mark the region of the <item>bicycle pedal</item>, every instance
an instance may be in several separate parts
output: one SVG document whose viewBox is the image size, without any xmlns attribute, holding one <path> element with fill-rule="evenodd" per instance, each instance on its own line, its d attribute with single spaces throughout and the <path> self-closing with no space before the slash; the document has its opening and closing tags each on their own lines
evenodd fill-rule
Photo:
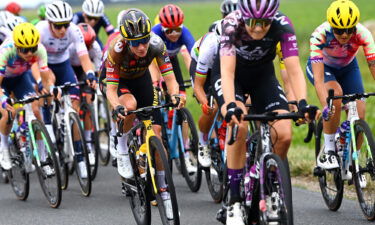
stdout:
<svg viewBox="0 0 375 225">
<path fill-rule="evenodd" d="M 319 167 L 315 167 L 313 171 L 313 176 L 317 177 L 321 177 L 324 176 L 325 173 L 323 169 Z"/>
</svg>

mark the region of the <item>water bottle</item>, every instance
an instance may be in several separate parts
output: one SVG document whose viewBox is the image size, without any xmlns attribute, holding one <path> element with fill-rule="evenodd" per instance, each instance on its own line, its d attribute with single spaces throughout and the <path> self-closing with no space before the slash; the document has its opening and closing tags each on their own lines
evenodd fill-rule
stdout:
<svg viewBox="0 0 375 225">
<path fill-rule="evenodd" d="M 348 121 L 344 121 L 339 128 L 339 139 L 337 143 L 338 143 L 338 152 L 340 156 L 342 156 L 344 166 L 348 156 L 348 150 L 346 146 L 347 144 L 346 142 L 347 136 L 349 133 L 350 126 L 350 122 Z"/>
<path fill-rule="evenodd" d="M 250 171 L 248 171 L 245 175 L 244 179 L 245 195 L 246 197 L 245 202 L 246 206 L 251 206 L 252 200 L 252 196 L 255 183 L 256 180 L 259 179 L 259 164 L 257 161 L 255 164 L 251 166 Z"/>
<path fill-rule="evenodd" d="M 172 129 L 173 117 L 174 113 L 174 109 L 170 110 L 168 112 L 168 124 L 167 125 L 168 129 Z"/>
</svg>

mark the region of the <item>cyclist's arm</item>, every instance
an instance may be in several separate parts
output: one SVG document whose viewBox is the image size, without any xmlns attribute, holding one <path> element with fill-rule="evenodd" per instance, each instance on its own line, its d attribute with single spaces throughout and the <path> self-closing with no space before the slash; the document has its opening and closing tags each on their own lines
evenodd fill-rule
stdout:
<svg viewBox="0 0 375 225">
<path fill-rule="evenodd" d="M 306 99 L 306 92 L 307 94 L 306 83 L 305 78 L 300 64 L 299 57 L 297 56 L 291 56 L 284 59 L 285 64 L 287 73 L 290 79 L 290 83 L 292 88 L 293 93 L 297 96 L 295 96 L 298 101 L 303 100 L 301 99 Z"/>
<path fill-rule="evenodd" d="M 31 67 L 31 71 L 34 78 L 37 83 L 39 83 L 41 80 L 41 75 L 38 64 L 37 62 L 36 62 L 32 64 Z"/>
<path fill-rule="evenodd" d="M 102 18 L 104 22 L 103 25 L 104 28 L 107 34 L 107 35 L 111 35 L 114 31 L 114 27 L 111 23 L 109 19 L 105 14 Z"/>
<path fill-rule="evenodd" d="M 364 52 L 369 66 L 370 71 L 374 79 L 375 79 L 375 44 L 374 39 L 371 32 L 365 27 L 361 24 L 359 24 L 355 27 L 357 27 L 357 33 L 361 34 L 359 35 L 357 35 L 360 42 L 362 43 Z"/>
<path fill-rule="evenodd" d="M 225 100 L 225 103 L 235 102 L 235 98 L 234 81 L 235 75 L 236 57 L 235 55 L 227 56 L 223 55 L 225 56 L 220 56 L 221 76 L 221 82 L 224 100 Z"/>
<path fill-rule="evenodd" d="M 179 93 L 179 86 L 176 80 L 174 73 L 172 72 L 167 75 L 163 76 L 165 82 L 167 87 L 168 93 L 168 94 L 173 95 L 178 95 Z"/>
<path fill-rule="evenodd" d="M 118 106 L 121 105 L 119 101 L 118 95 L 117 93 L 119 81 L 118 69 L 114 62 L 109 62 L 113 60 L 109 54 L 108 57 L 105 63 L 106 71 L 107 86 L 107 90 L 106 92 L 107 98 L 113 109 L 114 109 Z"/>
<path fill-rule="evenodd" d="M 183 46 L 180 51 L 181 54 L 183 58 L 185 65 L 187 69 L 188 70 L 189 70 L 191 62 L 191 57 L 185 46 Z"/>
<path fill-rule="evenodd" d="M 152 81 L 153 83 L 158 82 L 161 80 L 161 74 L 159 69 L 155 58 L 154 58 L 152 62 L 149 66 L 149 68 L 148 68 L 151 75 Z"/>
<path fill-rule="evenodd" d="M 203 77 L 195 76 L 194 83 L 194 92 L 199 102 L 199 103 L 203 105 L 208 104 L 208 102 L 205 91 L 204 90 L 204 85 L 206 81 L 206 77 Z"/>
</svg>

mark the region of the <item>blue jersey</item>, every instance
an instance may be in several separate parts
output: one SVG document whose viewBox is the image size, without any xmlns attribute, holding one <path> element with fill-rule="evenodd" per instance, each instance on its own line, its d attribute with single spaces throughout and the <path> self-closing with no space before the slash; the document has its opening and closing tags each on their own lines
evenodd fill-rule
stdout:
<svg viewBox="0 0 375 225">
<path fill-rule="evenodd" d="M 182 28 L 182 33 L 180 37 L 177 42 L 173 42 L 169 41 L 162 30 L 162 28 L 161 24 L 156 24 L 152 29 L 152 31 L 156 34 L 161 37 L 161 38 L 164 42 L 166 46 L 169 56 L 176 56 L 180 50 L 183 45 L 185 45 L 189 53 L 190 53 L 193 46 L 195 42 L 194 38 L 188 29 L 184 26 Z"/>
<path fill-rule="evenodd" d="M 97 34 L 98 34 L 101 27 L 103 27 L 108 35 L 112 34 L 114 32 L 114 28 L 109 19 L 106 15 L 103 15 L 99 20 L 95 26 L 93 28 L 96 33 Z M 76 24 L 83 23 L 85 23 L 84 17 L 82 12 L 78 12 L 74 14 L 72 22 Z M 103 47 L 102 44 L 97 35 L 97 37 L 96 39 L 102 48 Z"/>
</svg>

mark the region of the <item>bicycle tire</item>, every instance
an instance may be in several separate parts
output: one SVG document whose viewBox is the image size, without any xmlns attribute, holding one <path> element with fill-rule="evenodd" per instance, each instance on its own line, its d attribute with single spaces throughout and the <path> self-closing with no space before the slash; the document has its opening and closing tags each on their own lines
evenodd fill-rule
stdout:
<svg viewBox="0 0 375 225">
<path fill-rule="evenodd" d="M 197 171 L 194 173 L 189 174 L 186 167 L 184 151 L 183 153 L 181 146 L 184 144 L 180 142 L 181 138 L 179 138 L 178 146 L 179 156 L 181 167 L 182 173 L 188 186 L 192 192 L 196 192 L 200 189 L 202 178 L 202 170 L 199 165 L 198 160 L 198 142 L 199 144 L 198 136 L 194 121 L 192 116 L 190 112 L 187 108 L 181 108 L 178 113 L 180 120 L 185 121 L 181 123 L 186 123 L 190 131 L 189 140 L 190 140 L 189 145 L 190 146 L 189 150 L 190 160 Z M 183 132 L 181 129 L 181 134 Z M 181 124 L 181 128 L 183 127 Z"/>
<path fill-rule="evenodd" d="M 94 155 L 95 161 L 93 165 L 92 166 L 90 160 L 89 160 L 91 179 L 91 181 L 94 181 L 96 177 L 98 169 L 99 163 L 99 154 L 100 148 L 99 137 L 98 132 L 95 125 L 96 121 L 94 112 L 93 108 L 87 103 L 81 103 L 80 112 L 80 117 L 83 125 L 84 127 L 85 121 L 84 117 L 85 118 L 87 114 L 90 118 L 91 124 L 91 143 L 88 143 L 87 139 L 85 144 L 92 144 L 92 151 L 94 151 Z"/>
<path fill-rule="evenodd" d="M 100 147 L 99 154 L 100 161 L 101 165 L 106 166 L 108 165 L 110 158 L 110 150 L 109 152 L 110 144 L 109 134 L 110 130 L 110 122 L 111 118 L 109 113 L 108 106 L 104 97 L 100 95 L 97 95 L 98 101 L 98 121 L 99 127 L 98 131 Z M 103 107 L 104 113 L 105 115 L 100 114 L 103 113 L 99 110 Z M 103 147 L 102 145 L 101 143 L 103 143 Z"/>
<path fill-rule="evenodd" d="M 8 174 L 6 171 L 2 170 L 1 170 L 0 174 L 1 172 L 1 179 L 3 183 L 8 184 L 9 183 L 9 179 Z"/>
<path fill-rule="evenodd" d="M 65 163 L 66 155 L 64 151 L 64 136 L 63 131 L 58 127 L 57 120 L 55 112 L 52 117 L 52 126 L 53 128 L 56 141 L 55 146 L 55 150 L 57 158 L 59 162 L 60 175 L 61 181 L 61 188 L 62 190 L 66 190 L 68 188 L 69 184 L 69 174 L 70 174 L 67 161 Z"/>
<path fill-rule="evenodd" d="M 136 192 L 126 186 L 125 187 L 130 193 L 130 199 L 129 201 L 133 215 L 137 225 L 151 225 L 151 210 L 149 190 L 148 179 L 141 178 L 140 174 L 138 170 L 138 164 L 136 160 L 136 153 L 139 148 L 138 144 L 132 140 L 128 140 L 129 152 L 130 160 L 134 173 L 134 179 L 129 179 L 124 182 L 134 181 L 133 184 L 137 189 Z"/>
<path fill-rule="evenodd" d="M 177 200 L 174 183 L 172 177 L 170 170 L 165 168 L 169 168 L 168 161 L 162 144 L 159 138 L 155 136 L 151 136 L 149 140 L 149 149 L 151 156 L 152 161 L 152 165 L 156 165 L 156 157 L 157 153 L 163 166 L 165 174 L 165 181 L 168 186 L 168 190 L 170 195 L 171 202 L 173 214 L 173 220 L 169 220 L 166 215 L 163 200 L 160 193 L 160 189 L 158 186 L 157 181 L 156 183 L 158 192 L 153 194 L 155 197 L 158 204 L 158 207 L 161 218 L 163 225 L 179 225 L 180 223 L 178 205 Z M 154 178 L 156 182 L 156 177 L 154 177 Z M 152 187 L 152 183 L 150 186 Z"/>
<path fill-rule="evenodd" d="M 9 144 L 9 148 L 12 164 L 12 168 L 9 170 L 7 172 L 10 184 L 17 198 L 18 199 L 24 201 L 28 198 L 30 187 L 29 175 L 25 170 L 23 154 L 19 149 L 17 146 L 14 138 L 9 139 L 11 140 Z M 16 137 L 14 133 L 9 136 L 14 137 Z M 18 176 L 21 179 L 17 179 Z"/>
<path fill-rule="evenodd" d="M 38 120 L 32 120 L 32 131 L 35 138 L 37 137 L 39 132 L 45 146 L 46 153 L 48 154 L 44 165 L 41 160 L 41 165 L 46 166 L 47 165 L 51 166 L 55 174 L 50 175 L 46 175 L 42 168 L 36 162 L 35 164 L 40 184 L 44 194 L 49 204 L 53 208 L 58 208 L 61 202 L 62 198 L 61 180 L 60 175 L 59 163 L 56 157 L 55 149 L 53 145 L 47 130 L 44 124 Z M 46 180 L 51 177 L 55 177 L 56 181 L 52 182 L 52 185 L 46 184 Z M 52 189 L 56 191 L 56 195 L 51 197 L 51 190 L 47 187 L 51 187 L 53 185 Z M 38 151 L 39 149 L 33 149 L 37 146 L 33 146 L 31 141 L 31 152 Z M 39 156 L 41 156 L 41 152 L 38 152 Z M 35 162 L 35 157 L 34 160 Z"/>
<path fill-rule="evenodd" d="M 322 169 L 323 175 L 318 178 L 322 196 L 327 207 L 332 211 L 336 211 L 340 208 L 343 198 L 344 187 L 344 183 L 341 177 L 341 173 L 340 169 L 336 169 L 328 171 Z M 322 119 L 320 119 L 317 126 L 316 135 L 317 135 L 315 145 L 315 156 L 317 160 L 319 153 L 324 150 L 320 147 L 324 145 L 322 143 L 321 145 L 323 126 Z M 332 187 L 327 187 L 327 180 L 333 184 L 329 186 L 335 187 L 335 191 Z M 329 194 L 330 190 L 335 194 Z M 331 177 L 332 175 L 332 179 L 330 179 Z"/>
<path fill-rule="evenodd" d="M 77 124 L 77 127 L 76 132 L 78 132 L 79 137 L 82 142 L 81 144 L 82 150 L 82 157 L 84 162 L 85 162 L 87 173 L 87 178 L 81 178 L 79 169 L 78 168 L 78 164 L 77 157 L 74 157 L 74 164 L 75 170 L 81 189 L 82 194 L 86 197 L 87 197 L 91 194 L 91 190 L 92 186 L 90 169 L 88 157 L 88 152 L 86 146 L 86 144 L 83 133 L 83 129 L 81 125 L 80 120 L 76 112 L 70 112 L 69 115 L 69 120 L 67 124 L 66 125 L 71 127 L 72 134 L 67 137 L 71 138 L 71 143 L 73 143 L 73 142 L 74 130 L 73 131 L 74 124 Z M 74 150 L 74 152 L 78 152 L 75 149 Z M 74 144 L 73 145 L 73 149 L 74 148 Z"/>
<path fill-rule="evenodd" d="M 222 157 L 221 155 L 222 153 L 218 146 L 213 146 L 210 144 L 207 146 L 210 148 L 211 156 L 211 167 L 206 169 L 204 169 L 207 185 L 209 192 L 212 198 L 215 203 L 220 203 L 222 200 L 223 194 L 224 170 L 224 162 L 222 161 Z M 215 170 L 215 174 L 213 173 Z"/>
<path fill-rule="evenodd" d="M 361 147 L 370 147 L 363 152 L 368 154 L 365 160 L 365 167 L 362 165 L 355 165 L 358 163 L 353 159 L 353 168 L 359 168 L 359 173 L 354 169 L 353 170 L 353 177 L 359 204 L 362 211 L 367 220 L 371 221 L 375 220 L 375 199 L 370 203 L 365 200 L 367 200 L 365 192 L 367 187 L 370 192 L 370 197 L 375 195 L 371 193 L 371 189 L 375 186 L 368 188 L 369 184 L 373 183 L 372 182 L 375 177 L 375 163 L 373 157 L 375 154 L 375 144 L 372 132 L 368 125 L 365 121 L 361 120 L 356 120 L 354 125 L 355 138 L 357 145 L 359 141 L 357 141 L 361 132 L 365 135 L 368 144 Z M 359 180 L 364 178 L 366 179 L 366 186 L 362 188 Z M 357 156 L 361 156 L 364 148 L 358 148 L 363 150 L 356 153 Z M 370 175 L 367 179 L 365 175 L 367 173 Z"/>
<path fill-rule="evenodd" d="M 291 185 L 288 184 L 289 182 L 287 171 L 284 165 L 285 164 L 278 155 L 274 154 L 269 154 L 264 157 L 263 165 L 264 165 L 263 172 L 264 170 L 264 182 L 259 182 L 263 187 L 266 198 L 280 200 L 278 199 L 285 198 L 275 204 L 281 206 L 275 208 L 279 208 L 278 217 L 280 217 L 280 224 L 293 225 L 293 221 L 292 204 L 291 198 L 292 194 Z M 271 213 L 267 210 L 274 208 L 272 204 L 272 206 L 267 206 L 265 211 L 260 210 L 260 224 L 264 225 L 269 224 L 268 217 Z M 267 199 L 264 204 L 267 204 Z M 269 189 L 268 191 L 267 186 Z"/>
</svg>

